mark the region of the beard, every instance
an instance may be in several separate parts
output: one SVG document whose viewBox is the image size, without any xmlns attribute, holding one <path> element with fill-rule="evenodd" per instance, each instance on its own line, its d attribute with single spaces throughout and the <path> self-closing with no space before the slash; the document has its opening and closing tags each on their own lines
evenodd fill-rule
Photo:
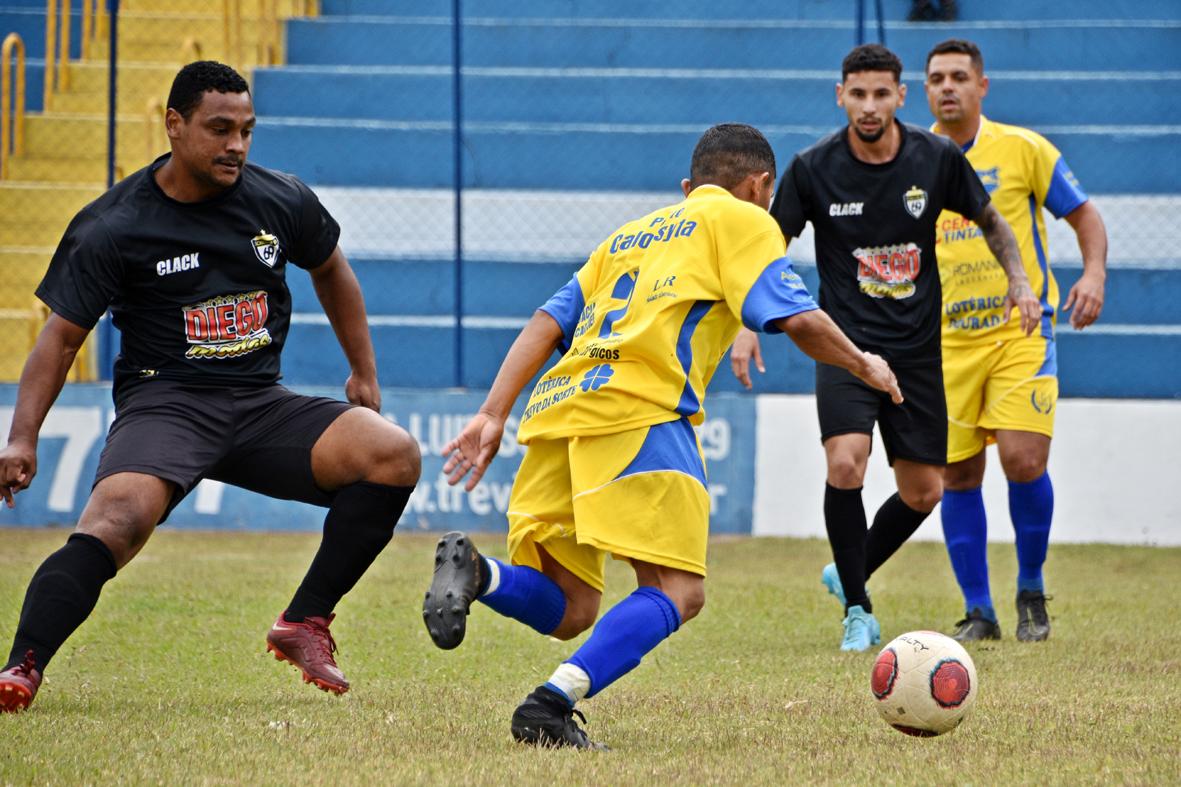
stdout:
<svg viewBox="0 0 1181 787">
<path fill-rule="evenodd" d="M 868 144 L 872 144 L 878 141 L 884 134 L 888 124 L 883 123 L 876 132 L 868 134 L 863 132 L 858 125 L 854 124 L 853 129 L 858 138 L 863 142 Z"/>
</svg>

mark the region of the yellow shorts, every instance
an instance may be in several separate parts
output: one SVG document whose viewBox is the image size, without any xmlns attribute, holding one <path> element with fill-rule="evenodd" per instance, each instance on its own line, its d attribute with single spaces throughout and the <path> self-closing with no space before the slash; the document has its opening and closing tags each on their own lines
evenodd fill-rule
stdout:
<svg viewBox="0 0 1181 787">
<path fill-rule="evenodd" d="M 541 569 L 539 546 L 564 567 L 597 590 L 604 588 L 605 555 L 642 561 L 705 575 L 710 502 L 706 484 L 704 461 L 695 431 L 686 419 L 608 435 L 531 441 L 513 486 L 508 513 L 508 552 L 513 563 Z"/>
<path fill-rule="evenodd" d="M 949 425 L 948 438 L 948 463 L 970 459 L 995 440 L 995 430 L 1012 430 L 1036 433 L 1052 437 L 1058 390 L 1055 339 L 1037 335 L 1001 342 L 989 342 L 974 346 L 943 346 L 943 365 Z"/>
</svg>

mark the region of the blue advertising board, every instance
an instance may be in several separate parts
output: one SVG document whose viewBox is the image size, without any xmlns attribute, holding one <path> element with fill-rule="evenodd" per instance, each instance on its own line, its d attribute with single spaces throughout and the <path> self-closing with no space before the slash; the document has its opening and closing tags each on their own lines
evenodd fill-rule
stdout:
<svg viewBox="0 0 1181 787">
<path fill-rule="evenodd" d="M 482 402 L 483 392 L 384 390 L 382 415 L 407 429 L 418 440 L 423 456 L 421 480 L 401 521 L 400 529 L 503 531 L 511 486 L 525 449 L 515 439 L 517 408 L 509 423 L 498 456 L 480 484 L 470 494 L 459 487 L 448 486 L 442 473 L 444 445 L 455 436 Z M 109 385 L 66 385 L 41 429 L 38 472 L 31 487 L 17 495 L 15 509 L 0 508 L 0 526 L 34 526 L 73 525 L 85 504 L 108 427 L 115 415 Z M 707 464 L 712 505 L 711 529 L 715 533 L 750 534 L 754 490 L 755 398 L 723 393 L 709 400 L 708 418 L 698 430 Z M 324 510 L 291 501 L 276 500 L 220 483 L 205 480 L 171 513 L 166 526 L 196 529 L 318 531 L 322 524 Z M 0 444 L 6 443 L 17 391 L 15 385 L 0 385 Z M 339 397 L 338 389 L 296 387 L 300 392 Z"/>
</svg>

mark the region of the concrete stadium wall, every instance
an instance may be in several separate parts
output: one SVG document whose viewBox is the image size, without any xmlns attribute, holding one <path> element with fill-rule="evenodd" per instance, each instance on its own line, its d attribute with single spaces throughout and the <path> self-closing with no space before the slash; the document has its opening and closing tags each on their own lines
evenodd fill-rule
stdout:
<svg viewBox="0 0 1181 787">
<path fill-rule="evenodd" d="M 1128 400 L 1062 399 L 1059 403 L 1049 469 L 1055 490 L 1055 513 L 1051 539 L 1056 542 L 1101 542 L 1130 544 L 1181 545 L 1181 490 L 1176 481 L 1177 441 L 1181 436 L 1181 403 Z M 753 534 L 824 538 L 822 499 L 825 474 L 813 396 L 766 395 L 758 397 L 758 436 Z M 1007 489 L 994 447 L 990 447 L 984 489 L 990 540 L 1012 542 L 1013 536 L 1007 506 Z M 863 496 L 869 516 L 895 489 L 892 473 L 886 463 L 879 433 L 875 435 Z M 920 529 L 914 538 L 942 541 L 938 508 Z"/>
<path fill-rule="evenodd" d="M 1057 498 L 1054 540 L 1181 545 L 1181 491 L 1173 481 L 1176 437 L 1181 436 L 1181 402 L 1073 400 L 1059 402 L 1058 431 L 1051 463 Z M 709 466 L 713 533 L 824 537 L 821 508 L 824 471 L 813 396 L 722 394 L 710 398 L 709 417 L 699 432 Z M 459 430 L 483 398 L 480 392 L 387 390 L 382 414 L 411 431 L 423 450 L 423 478 L 402 521 L 401 530 L 504 530 L 508 495 L 524 449 L 507 436 L 497 461 L 473 494 L 446 485 L 442 475 L 442 446 Z M 86 500 L 109 423 L 115 417 L 108 387 L 100 385 L 67 385 L 42 430 L 38 474 L 32 487 L 18 495 L 16 509 L 0 508 L 0 526 L 70 526 L 76 521 Z M 322 509 L 269 498 L 206 480 L 172 514 L 166 526 L 195 529 L 318 531 L 322 524 Z M 986 482 L 986 498 L 994 540 L 1011 540 L 1003 479 L 994 463 Z M 880 448 L 871 459 L 865 499 L 870 511 L 894 490 Z M 0 445 L 6 442 L 17 390 L 15 385 L 0 386 Z M 918 538 L 941 540 L 937 513 L 919 532 Z M 337 389 L 299 388 L 308 393 L 339 396 Z"/>
</svg>

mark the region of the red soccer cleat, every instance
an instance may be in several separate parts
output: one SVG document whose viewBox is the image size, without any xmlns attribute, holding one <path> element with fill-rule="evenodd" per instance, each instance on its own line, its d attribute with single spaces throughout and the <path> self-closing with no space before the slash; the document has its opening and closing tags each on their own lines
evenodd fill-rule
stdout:
<svg viewBox="0 0 1181 787">
<path fill-rule="evenodd" d="M 16 712 L 27 708 L 33 700 L 42 681 L 41 673 L 36 670 L 32 650 L 28 650 L 21 664 L 0 673 L 0 712 Z"/>
<path fill-rule="evenodd" d="M 279 616 L 267 635 L 267 649 L 280 661 L 285 661 L 298 667 L 302 671 L 304 683 L 313 683 L 322 690 L 340 695 L 348 691 L 349 683 L 335 662 L 333 655 L 337 648 L 328 628 L 335 616 L 324 617 L 307 617 L 303 622 L 297 623 L 287 621 L 284 613 Z"/>
</svg>

